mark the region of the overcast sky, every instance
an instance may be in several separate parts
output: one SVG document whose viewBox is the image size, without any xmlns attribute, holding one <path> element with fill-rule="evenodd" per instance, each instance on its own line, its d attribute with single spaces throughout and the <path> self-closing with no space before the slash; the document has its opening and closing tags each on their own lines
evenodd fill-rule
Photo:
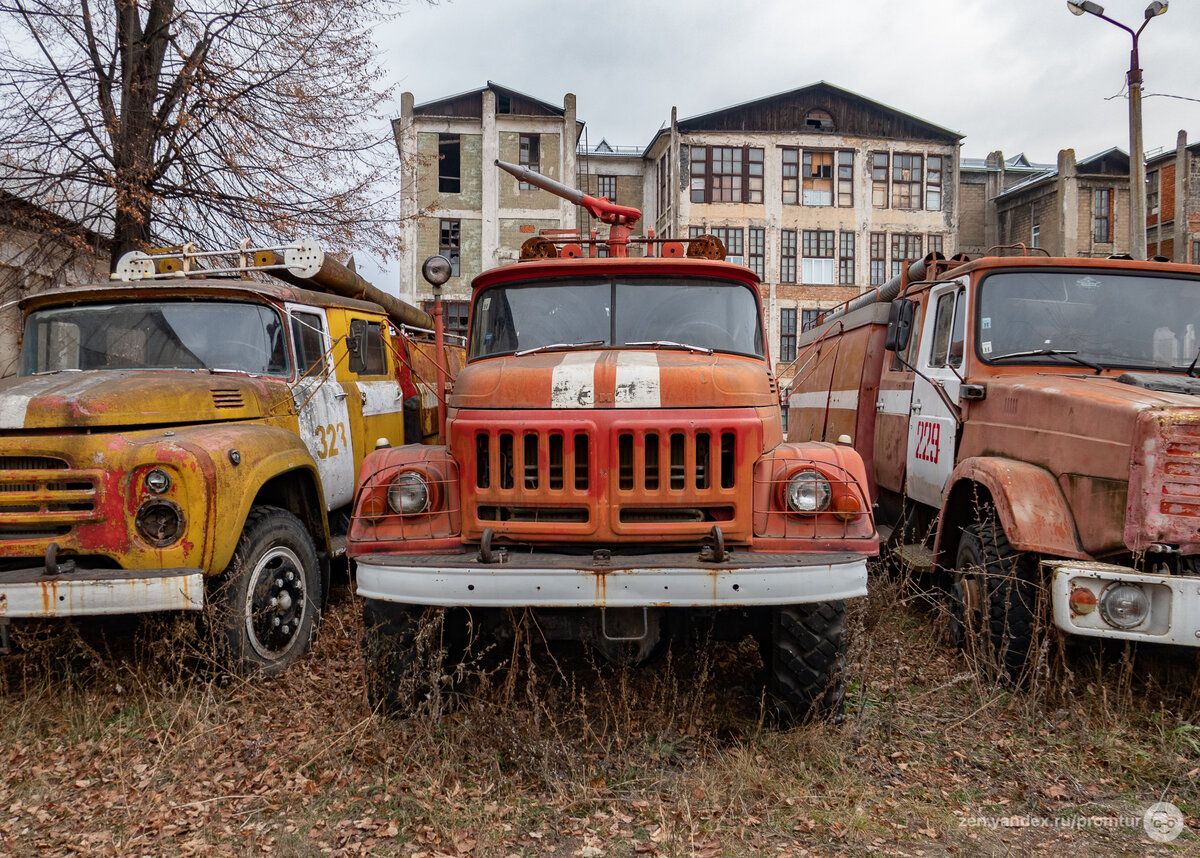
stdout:
<svg viewBox="0 0 1200 858">
<path fill-rule="evenodd" d="M 1034 161 L 1053 162 L 1061 148 L 1074 148 L 1079 159 L 1114 146 L 1128 152 L 1128 103 L 1124 95 L 1131 37 L 1098 17 L 1071 15 L 1064 0 L 788 0 L 639 0 L 443 0 L 434 6 L 410 0 L 400 16 L 376 32 L 383 63 L 402 91 L 412 91 L 417 103 L 484 86 L 488 79 L 557 105 L 572 91 L 592 145 L 605 138 L 614 145 L 645 146 L 676 106 L 681 119 L 823 80 L 964 135 L 963 156 L 979 158 L 998 148 L 1008 156 L 1024 151 Z M 1151 21 L 1139 41 L 1144 78 L 1144 138 L 1147 151 L 1173 147 L 1178 130 L 1187 129 L 1190 142 L 1200 141 L 1200 103 L 1166 95 L 1200 99 L 1200 0 L 1171 0 L 1168 13 Z M 1142 23 L 1146 0 L 1106 0 L 1105 14 L 1136 29 Z"/>
</svg>

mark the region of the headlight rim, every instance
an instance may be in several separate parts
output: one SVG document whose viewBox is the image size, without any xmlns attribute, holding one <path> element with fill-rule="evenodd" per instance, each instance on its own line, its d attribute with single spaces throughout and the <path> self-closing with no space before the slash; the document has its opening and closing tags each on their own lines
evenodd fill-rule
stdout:
<svg viewBox="0 0 1200 858">
<path fill-rule="evenodd" d="M 790 513 L 797 515 L 817 515 L 831 511 L 834 492 L 832 483 L 827 474 L 809 463 L 789 473 L 783 484 L 783 501 L 786 508 Z M 801 479 L 812 483 L 817 487 L 814 505 L 813 509 L 802 509 L 793 503 L 792 485 Z"/>
<path fill-rule="evenodd" d="M 431 486 L 432 482 L 427 474 L 417 469 L 405 468 L 400 470 L 389 479 L 385 494 L 386 505 L 393 514 L 405 517 L 417 516 L 431 512 L 434 507 L 434 492 Z M 411 510 L 404 510 L 402 502 L 393 504 L 393 491 L 399 491 L 399 483 L 407 477 L 420 484 L 424 494 L 424 500 L 419 509 Z"/>
</svg>

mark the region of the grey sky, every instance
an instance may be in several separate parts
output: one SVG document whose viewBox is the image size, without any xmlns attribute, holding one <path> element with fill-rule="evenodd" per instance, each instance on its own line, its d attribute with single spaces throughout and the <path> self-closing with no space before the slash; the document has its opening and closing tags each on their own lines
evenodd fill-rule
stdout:
<svg viewBox="0 0 1200 858">
<path fill-rule="evenodd" d="M 483 86 L 488 79 L 559 105 L 565 91 L 577 93 L 579 118 L 587 123 L 589 141 L 644 146 L 677 105 L 680 119 L 823 80 L 965 135 L 962 154 L 978 158 L 997 148 L 1010 155 L 1023 151 L 1034 161 L 1053 162 L 1060 148 L 1074 148 L 1080 158 L 1117 146 L 1128 151 L 1128 104 L 1123 95 L 1131 41 L 1128 34 L 1096 17 L 1071 15 L 1064 0 L 826 0 L 763 0 L 751 3 L 710 0 L 612 0 L 606 3 L 569 0 L 455 0 L 430 6 L 412 0 L 404 13 L 377 33 L 384 65 L 402 90 L 413 91 L 417 103 Z M 1187 129 L 1190 141 L 1200 140 L 1200 102 L 1150 95 L 1157 92 L 1200 99 L 1200 0 L 1171 0 L 1169 11 L 1149 24 L 1140 40 L 1141 65 L 1145 71 L 1144 136 L 1147 151 L 1174 146 L 1177 130 Z M 1105 0 L 1106 14 L 1137 29 L 1148 0 Z"/>
</svg>

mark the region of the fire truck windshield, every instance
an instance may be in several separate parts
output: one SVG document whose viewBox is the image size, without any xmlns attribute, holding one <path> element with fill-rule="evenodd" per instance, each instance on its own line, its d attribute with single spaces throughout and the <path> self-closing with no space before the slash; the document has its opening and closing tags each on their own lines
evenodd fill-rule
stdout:
<svg viewBox="0 0 1200 858">
<path fill-rule="evenodd" d="M 1200 327 L 1200 280 L 1095 269 L 1068 271 L 1036 271 L 1000 272 L 989 275 L 981 284 L 976 317 L 977 353 L 985 362 L 1062 364 L 1059 355 L 1070 354 L 1086 365 L 1123 368 L 1185 368 L 1195 355 Z"/>
<path fill-rule="evenodd" d="M 763 357 L 765 352 L 757 297 L 749 287 L 739 282 L 697 278 L 620 276 L 611 278 L 580 278 L 530 281 L 499 285 L 483 290 L 476 296 L 469 345 L 469 360 L 533 351 L 560 344 L 585 344 L 601 348 L 653 348 L 655 343 L 682 343 L 699 350 Z"/>
<path fill-rule="evenodd" d="M 27 319 L 21 354 L 21 375 L 77 370 L 160 369 L 227 370 L 257 374 L 286 375 L 289 371 L 282 318 L 270 307 L 246 302 L 194 301 L 130 302 L 53 307 L 32 312 Z"/>
</svg>

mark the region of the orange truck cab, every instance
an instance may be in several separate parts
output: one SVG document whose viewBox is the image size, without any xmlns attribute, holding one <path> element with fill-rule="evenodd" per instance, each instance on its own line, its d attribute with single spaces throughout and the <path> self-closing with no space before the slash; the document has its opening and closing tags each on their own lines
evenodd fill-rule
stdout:
<svg viewBox="0 0 1200 858">
<path fill-rule="evenodd" d="M 1200 647 L 1200 298 L 1200 267 L 1160 262 L 1032 256 L 991 256 L 968 262 L 929 257 L 872 293 L 827 316 L 801 338 L 802 355 L 790 395 L 790 435 L 795 441 L 850 435 L 867 462 L 869 487 L 896 554 L 917 569 L 938 570 L 950 598 L 954 637 L 982 646 L 1000 669 L 1015 674 L 1026 667 L 1042 594 L 1057 627 L 1067 634 Z"/>
<path fill-rule="evenodd" d="M 468 626 L 496 640 L 512 634 L 509 609 L 531 609 L 545 638 L 585 640 L 614 661 L 636 665 L 660 653 L 671 639 L 758 637 L 770 674 L 771 689 L 785 718 L 830 711 L 840 705 L 844 659 L 844 601 L 866 593 L 866 558 L 878 551 L 862 460 L 847 444 L 784 442 L 776 383 L 766 349 L 756 276 L 745 267 L 685 254 L 684 242 L 662 243 L 663 256 L 595 258 L 571 243 L 562 252 L 540 237 L 526 244 L 541 257 L 483 273 L 473 283 L 466 362 L 449 398 L 445 447 L 398 447 L 373 453 L 364 464 L 348 541 L 364 606 L 368 690 L 373 703 L 403 708 L 416 702 L 398 689 L 413 667 L 417 629 L 426 614 L 443 614 L 449 641 L 460 641 Z M 708 254 L 716 239 L 706 237 L 690 245 Z"/>
</svg>

